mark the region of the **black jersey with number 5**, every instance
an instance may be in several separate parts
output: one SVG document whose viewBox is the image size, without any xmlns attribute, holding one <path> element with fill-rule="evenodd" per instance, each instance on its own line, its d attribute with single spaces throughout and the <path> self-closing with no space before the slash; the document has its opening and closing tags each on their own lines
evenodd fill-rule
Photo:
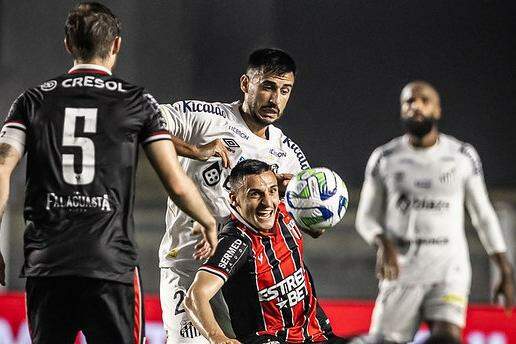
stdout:
<svg viewBox="0 0 516 344">
<path fill-rule="evenodd" d="M 109 74 L 107 70 L 93 66 L 82 67 L 78 66 L 68 72 L 24 93 L 14 102 L 2 131 L 19 131 L 20 140 L 24 142 L 27 155 L 27 173 L 24 215 L 26 226 L 24 237 L 25 262 L 21 276 L 52 276 L 73 275 L 113 280 L 125 283 L 132 283 L 137 256 L 134 240 L 134 227 L 133 214 L 135 177 L 138 157 L 138 145 L 171 138 L 159 119 L 159 111 L 153 98 L 140 87 L 132 85 Z"/>
</svg>

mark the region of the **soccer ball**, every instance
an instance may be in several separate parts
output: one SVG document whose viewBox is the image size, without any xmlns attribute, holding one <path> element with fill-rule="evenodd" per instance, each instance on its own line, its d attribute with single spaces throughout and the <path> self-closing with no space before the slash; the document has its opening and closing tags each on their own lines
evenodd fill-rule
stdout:
<svg viewBox="0 0 516 344">
<path fill-rule="evenodd" d="M 299 225 L 307 229 L 327 229 L 333 227 L 341 220 L 345 213 L 348 205 L 348 192 L 346 186 L 340 177 L 334 171 L 323 167 L 304 170 L 295 175 L 289 183 L 286 190 L 285 197 L 285 203 L 287 209 Z"/>
</svg>

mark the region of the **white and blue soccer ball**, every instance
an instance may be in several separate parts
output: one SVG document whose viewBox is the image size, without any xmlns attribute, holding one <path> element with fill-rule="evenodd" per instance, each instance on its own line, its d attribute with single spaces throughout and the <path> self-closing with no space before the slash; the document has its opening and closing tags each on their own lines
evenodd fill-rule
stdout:
<svg viewBox="0 0 516 344">
<path fill-rule="evenodd" d="M 338 174 L 327 168 L 320 167 L 304 170 L 300 172 L 292 178 L 287 187 L 285 195 L 285 200 L 286 208 L 290 213 L 298 224 L 306 229 L 327 229 L 333 227 L 343 218 L 348 206 L 348 194 L 347 187 Z"/>
</svg>

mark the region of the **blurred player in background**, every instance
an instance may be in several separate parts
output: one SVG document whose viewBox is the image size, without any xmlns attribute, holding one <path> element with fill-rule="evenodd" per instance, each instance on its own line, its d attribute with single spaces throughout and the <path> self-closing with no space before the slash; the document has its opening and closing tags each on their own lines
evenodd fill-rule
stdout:
<svg viewBox="0 0 516 344">
<path fill-rule="evenodd" d="M 120 21 L 107 7 L 94 2 L 81 4 L 69 13 L 65 26 L 65 46 L 74 58 L 74 66 L 66 73 L 24 92 L 13 104 L 0 135 L 0 212 L 4 211 L 8 197 L 10 177 L 19 160 L 27 152 L 27 176 L 24 215 L 26 226 L 24 237 L 25 262 L 20 276 L 27 277 L 26 292 L 29 329 L 33 343 L 73 343 L 78 331 L 82 330 L 89 343 L 140 343 L 144 341 L 143 302 L 135 243 L 133 214 L 135 177 L 138 158 L 138 145 L 141 144 L 172 199 L 187 213 L 206 227 L 203 244 L 204 257 L 210 256 L 216 245 L 216 223 L 191 180 L 182 171 L 169 134 L 162 125 L 157 103 L 141 88 L 111 75 L 121 46 Z M 0 282 L 4 284 L 4 263 L 0 259 Z"/>
<path fill-rule="evenodd" d="M 184 169 L 199 187 L 204 198 L 221 225 L 229 215 L 227 180 L 232 166 L 245 159 L 258 159 L 270 164 L 280 180 L 280 188 L 284 188 L 293 174 L 309 167 L 307 160 L 298 146 L 272 124 L 282 117 L 291 94 L 295 79 L 296 67 L 294 60 L 286 53 L 277 49 L 259 49 L 250 55 L 246 72 L 240 79 L 240 88 L 243 93 L 243 100 L 230 103 L 210 103 L 192 100 L 187 100 L 160 106 L 164 119 L 171 133 L 179 155 L 189 157 L 181 160 Z M 159 254 L 161 272 L 160 295 L 168 343 L 206 343 L 185 312 L 182 302 L 200 264 L 192 259 L 195 241 L 191 234 L 194 221 L 169 201 L 166 218 L 166 232 L 161 243 Z M 226 307 L 219 292 L 212 301 L 219 322 L 227 334 L 232 335 Z M 310 233 L 315 236 L 321 233 Z"/>
<path fill-rule="evenodd" d="M 226 337 L 215 320 L 209 300 L 222 288 L 229 310 L 237 340 L 244 343 L 346 343 L 345 339 L 334 336 L 329 321 L 322 311 L 315 296 L 313 283 L 304 265 L 303 258 L 303 237 L 294 220 L 285 209 L 285 204 L 280 201 L 277 179 L 269 164 L 253 159 L 240 162 L 232 170 L 229 178 L 231 206 L 231 217 L 222 230 L 219 236 L 220 240 L 214 255 L 201 266 L 187 295 L 185 305 L 196 326 L 211 343 L 239 343 Z"/>
<path fill-rule="evenodd" d="M 356 221 L 357 230 L 368 243 L 378 245 L 377 272 L 380 280 L 379 293 L 373 313 L 370 334 L 376 336 L 382 343 L 404 343 L 412 340 L 422 320 L 429 324 L 431 335 L 429 343 L 459 343 L 464 325 L 471 278 L 470 261 L 464 229 L 464 202 L 467 207 L 473 223 L 486 250 L 501 272 L 501 279 L 495 290 L 495 297 L 503 297 L 505 309 L 509 310 L 513 303 L 513 281 L 512 268 L 505 254 L 506 248 L 498 220 L 487 194 L 480 160 L 475 149 L 471 145 L 439 132 L 437 124 L 441 116 L 440 98 L 436 90 L 428 82 L 414 81 L 405 86 L 401 93 L 401 118 L 406 134 L 376 149 L 372 154 L 367 165 Z"/>
</svg>

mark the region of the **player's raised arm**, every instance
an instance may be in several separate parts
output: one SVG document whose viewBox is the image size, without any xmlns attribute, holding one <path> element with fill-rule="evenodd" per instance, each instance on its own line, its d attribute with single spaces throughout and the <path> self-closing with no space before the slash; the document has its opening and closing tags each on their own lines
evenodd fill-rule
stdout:
<svg viewBox="0 0 516 344">
<path fill-rule="evenodd" d="M 153 167 L 158 174 L 170 197 L 178 206 L 182 210 L 203 226 L 202 233 L 204 238 L 210 246 L 210 249 L 206 256 L 211 256 L 215 249 L 217 243 L 216 232 L 216 222 L 212 215 L 203 201 L 197 188 L 190 178 L 185 174 L 180 165 L 172 142 L 167 140 L 160 140 L 148 144 L 144 146 L 147 155 Z"/>
<path fill-rule="evenodd" d="M 501 274 L 501 279 L 495 289 L 494 294 L 495 302 L 498 297 L 503 296 L 503 302 L 506 310 L 510 310 L 514 302 L 514 286 L 513 269 L 506 255 L 506 246 L 498 218 L 489 199 L 483 176 L 481 163 L 477 153 L 472 146 L 466 146 L 465 151 L 470 158 L 472 165 L 471 175 L 466 182 L 465 195 L 466 203 L 472 222 L 478 233 L 481 241 L 484 247 L 494 263 L 497 265 Z"/>
</svg>

